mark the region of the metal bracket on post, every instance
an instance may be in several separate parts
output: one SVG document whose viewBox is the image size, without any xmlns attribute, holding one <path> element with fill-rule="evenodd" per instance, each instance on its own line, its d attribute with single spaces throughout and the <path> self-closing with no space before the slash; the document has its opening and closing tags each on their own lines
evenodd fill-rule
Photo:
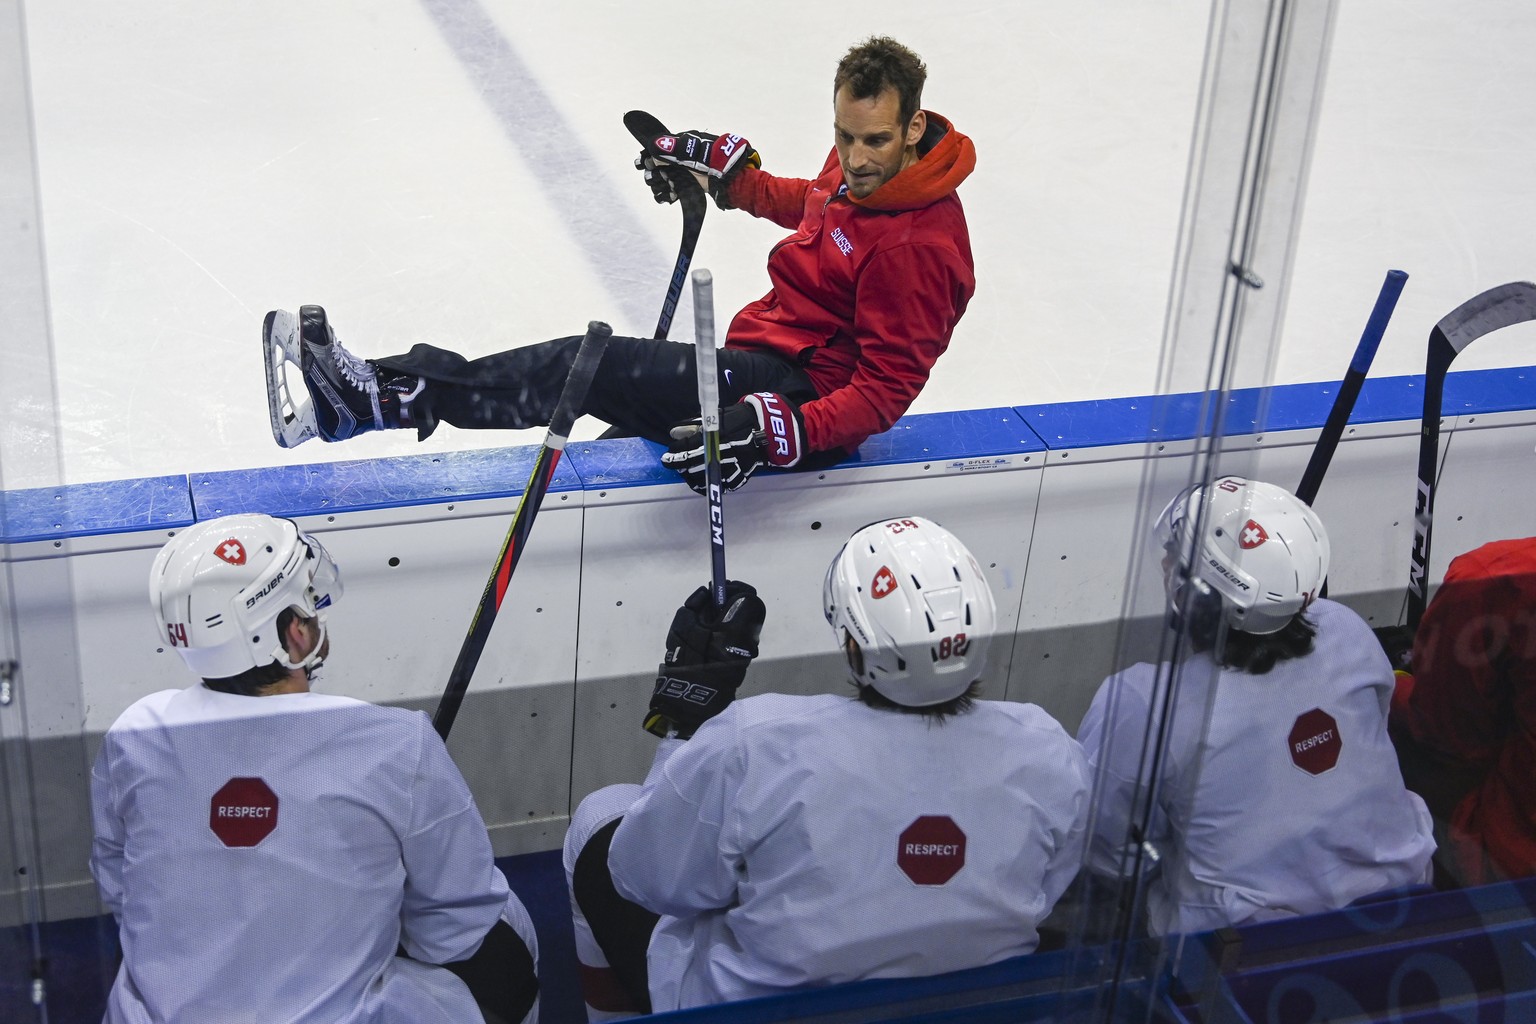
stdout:
<svg viewBox="0 0 1536 1024">
<path fill-rule="evenodd" d="M 0 661 L 0 707 L 8 706 L 13 702 L 15 679 L 19 669 L 19 664 L 13 660 Z"/>
<path fill-rule="evenodd" d="M 1229 266 L 1229 271 L 1245 285 L 1255 290 L 1263 289 L 1264 285 L 1263 279 L 1250 269 L 1233 262 Z"/>
</svg>

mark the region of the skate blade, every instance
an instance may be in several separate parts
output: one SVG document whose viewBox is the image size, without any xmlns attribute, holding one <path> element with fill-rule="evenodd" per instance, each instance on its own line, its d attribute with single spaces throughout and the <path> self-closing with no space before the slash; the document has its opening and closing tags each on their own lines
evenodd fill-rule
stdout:
<svg viewBox="0 0 1536 1024">
<path fill-rule="evenodd" d="M 281 309 L 267 313 L 263 327 L 263 341 L 270 424 L 275 442 L 281 447 L 292 448 L 303 442 L 320 436 L 313 409 L 307 395 L 301 405 L 295 402 L 287 378 L 286 367 L 291 364 L 302 373 L 301 346 L 297 316 Z"/>
</svg>

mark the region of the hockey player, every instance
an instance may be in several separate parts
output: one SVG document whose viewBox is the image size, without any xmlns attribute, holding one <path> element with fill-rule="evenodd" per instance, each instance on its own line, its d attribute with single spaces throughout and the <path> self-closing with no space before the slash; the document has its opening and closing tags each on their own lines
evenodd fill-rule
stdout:
<svg viewBox="0 0 1536 1024">
<path fill-rule="evenodd" d="M 1366 896 L 1428 883 L 1434 843 L 1424 802 L 1405 789 L 1385 728 L 1393 671 L 1364 621 L 1343 605 L 1314 598 L 1328 573 L 1329 543 L 1322 523 L 1309 507 L 1279 486 L 1229 476 L 1179 495 L 1164 511 L 1154 531 L 1185 653 L 1175 664 L 1138 664 L 1105 680 L 1080 726 L 1079 737 L 1101 780 L 1088 862 L 1101 875 L 1122 875 L 1138 847 L 1156 861 L 1146 895 L 1148 927 L 1155 934 L 1195 931 L 1336 909 Z M 1150 717 L 1166 724 L 1166 748 L 1159 759 L 1145 745 Z M 1135 819 L 1149 788 L 1156 796 L 1149 823 Z"/>
<path fill-rule="evenodd" d="M 1400 673 L 1392 707 L 1392 726 L 1409 785 L 1423 794 L 1436 818 L 1447 822 L 1448 840 L 1442 853 L 1453 881 L 1468 885 L 1536 875 L 1536 625 L 1536 537 L 1495 541 L 1453 559 L 1414 636 L 1409 672 Z"/>
<path fill-rule="evenodd" d="M 888 38 L 872 38 L 847 52 L 833 78 L 834 148 L 815 180 L 777 177 L 761 170 L 757 152 L 740 135 L 690 131 L 649 140 L 638 162 L 658 202 L 674 201 L 695 172 L 721 208 L 738 208 L 794 231 L 768 255 L 771 292 L 735 316 L 718 360 L 722 413 L 721 446 L 724 483 L 734 490 L 762 465 L 808 468 L 830 465 L 894 423 L 917 397 L 975 290 L 966 219 L 955 191 L 976 164 L 971 140 L 919 104 L 927 70 L 914 52 Z M 443 421 L 461 428 L 514 429 L 547 424 L 581 338 L 571 336 L 474 359 L 422 343 L 403 355 L 365 361 L 340 346 L 320 306 L 303 306 L 298 314 L 270 312 L 263 327 L 271 424 L 278 445 L 293 446 L 312 437 L 335 442 L 374 429 L 414 427 L 423 439 Z M 612 337 L 582 411 L 672 449 L 662 459 L 702 490 L 703 455 L 699 432 L 683 422 L 698 417 L 693 347 L 651 339 Z M 308 398 L 288 393 L 284 363 L 300 366 Z"/>
<path fill-rule="evenodd" d="M 109 1022 L 465 1022 L 512 1023 L 537 1019 L 536 940 L 530 919 L 496 867 L 484 824 L 462 777 L 424 715 L 311 692 L 310 680 L 331 650 L 325 612 L 342 593 L 340 577 L 324 547 L 290 521 L 246 513 L 198 523 L 168 542 L 153 562 L 149 586 L 162 644 L 173 647 L 202 683 L 148 695 L 127 709 L 107 733 L 91 774 L 95 836 L 90 864 L 104 902 L 117 919 L 123 956 L 104 1019 Z"/>
<path fill-rule="evenodd" d="M 726 612 L 717 616 L 703 588 L 677 612 L 649 712 L 677 723 L 675 734 L 662 742 L 645 784 L 606 787 L 586 798 L 575 813 L 564 849 L 591 1018 L 698 1006 L 865 978 L 922 976 L 991 963 L 1035 950 L 1039 926 L 1080 868 L 1090 790 L 1085 757 L 1076 742 L 1037 705 L 977 699 L 996 617 L 992 596 L 976 560 L 954 536 L 926 519 L 879 521 L 856 532 L 834 558 L 824 579 L 823 607 L 847 662 L 856 696 L 765 694 L 731 702 L 756 648 L 763 606 L 749 586 L 733 582 Z"/>
</svg>

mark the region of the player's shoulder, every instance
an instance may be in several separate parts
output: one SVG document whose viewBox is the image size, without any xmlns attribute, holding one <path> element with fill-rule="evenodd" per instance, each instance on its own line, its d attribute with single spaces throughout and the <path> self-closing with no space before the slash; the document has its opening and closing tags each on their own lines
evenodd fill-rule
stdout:
<svg viewBox="0 0 1536 1024">
<path fill-rule="evenodd" d="M 1312 618 L 1320 634 L 1327 632 L 1346 636 L 1359 635 L 1369 636 L 1371 632 L 1370 625 L 1354 610 L 1338 602 L 1324 598 L 1320 598 L 1312 602 L 1305 613 Z"/>
<path fill-rule="evenodd" d="M 828 694 L 806 695 L 793 695 L 777 693 L 765 693 L 738 699 L 721 715 L 728 715 L 738 730 L 747 731 L 794 723 L 806 717 L 824 718 L 842 713 L 857 702 L 847 696 Z"/>
<path fill-rule="evenodd" d="M 157 691 L 141 697 L 122 712 L 113 723 L 109 731 L 121 731 L 152 727 L 164 721 L 168 709 L 186 693 L 186 688 Z"/>
</svg>

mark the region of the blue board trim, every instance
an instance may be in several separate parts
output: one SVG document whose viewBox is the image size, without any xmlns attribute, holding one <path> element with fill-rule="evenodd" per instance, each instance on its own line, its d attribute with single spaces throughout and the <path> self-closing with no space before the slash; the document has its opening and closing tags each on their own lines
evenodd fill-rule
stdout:
<svg viewBox="0 0 1536 1024">
<path fill-rule="evenodd" d="M 523 493 L 539 449 L 535 446 L 516 447 L 199 474 L 191 477 L 192 500 L 199 520 L 252 510 L 293 517 L 405 507 L 459 500 L 515 497 Z M 581 490 L 580 479 L 563 458 L 549 487 L 550 492 Z"/>
<path fill-rule="evenodd" d="M 178 529 L 196 521 L 186 476 L 163 476 L 126 480 L 7 491 L 0 495 L 0 519 L 4 543 L 21 543 L 142 531 L 152 529 Z"/>
<path fill-rule="evenodd" d="M 201 519 L 245 510 L 300 517 L 394 508 L 461 500 L 515 497 L 523 493 L 538 447 L 517 447 L 128 480 L 3 492 L 0 541 L 16 543 L 180 527 Z M 1193 439 L 1217 418 L 1207 395 L 1200 393 L 1138 397 L 912 415 L 867 442 L 837 469 L 1008 456 L 1055 450 Z M 678 484 L 677 476 L 659 464 L 660 445 L 634 438 L 572 443 L 557 469 L 551 492 Z M 1321 428 L 1338 385 L 1331 382 L 1234 391 L 1222 407 L 1222 429 L 1228 435 Z M 1447 377 L 1443 409 L 1448 416 L 1536 410 L 1536 366 L 1454 372 Z M 1366 380 L 1350 423 L 1418 423 L 1422 412 L 1423 376 L 1399 376 Z"/>
</svg>

